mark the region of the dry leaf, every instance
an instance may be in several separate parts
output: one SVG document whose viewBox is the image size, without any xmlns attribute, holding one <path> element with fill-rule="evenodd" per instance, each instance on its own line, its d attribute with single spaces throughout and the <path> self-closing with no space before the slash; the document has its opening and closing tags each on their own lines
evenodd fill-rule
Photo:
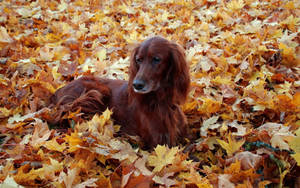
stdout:
<svg viewBox="0 0 300 188">
<path fill-rule="evenodd" d="M 166 166 L 173 163 L 174 160 L 176 155 L 179 151 L 177 147 L 171 148 L 169 148 L 165 146 L 158 145 L 154 150 L 155 155 L 150 155 L 148 158 L 148 164 L 151 166 L 155 167 L 153 170 L 154 173 L 160 171 Z"/>
<path fill-rule="evenodd" d="M 221 146 L 222 148 L 226 150 L 226 152 L 230 158 L 236 151 L 238 151 L 243 144 L 244 144 L 245 140 L 236 141 L 236 140 L 234 137 L 233 139 L 230 133 L 227 137 L 228 141 L 229 142 L 222 141 L 224 140 L 217 139 L 217 141 Z"/>
</svg>

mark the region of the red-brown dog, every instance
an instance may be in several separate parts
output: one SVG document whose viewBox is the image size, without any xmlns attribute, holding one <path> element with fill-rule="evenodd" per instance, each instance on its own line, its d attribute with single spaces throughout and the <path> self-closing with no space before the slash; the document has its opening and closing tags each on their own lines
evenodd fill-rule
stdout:
<svg viewBox="0 0 300 188">
<path fill-rule="evenodd" d="M 159 144 L 167 144 L 171 146 L 175 145 L 179 137 L 185 136 L 186 132 L 186 119 L 179 105 L 185 102 L 187 96 L 190 83 L 189 71 L 184 52 L 180 46 L 165 39 L 160 37 L 153 37 L 140 44 L 132 53 L 130 65 L 130 76 L 129 81 L 104 79 L 91 76 L 85 76 L 73 81 L 64 87 L 56 91 L 51 100 L 58 110 L 54 118 L 54 122 L 58 123 L 66 112 L 80 109 L 83 114 L 93 114 L 103 112 L 107 107 L 113 110 L 113 119 L 122 126 L 120 130 L 131 135 L 137 135 L 141 137 L 146 146 L 153 147 Z"/>
</svg>

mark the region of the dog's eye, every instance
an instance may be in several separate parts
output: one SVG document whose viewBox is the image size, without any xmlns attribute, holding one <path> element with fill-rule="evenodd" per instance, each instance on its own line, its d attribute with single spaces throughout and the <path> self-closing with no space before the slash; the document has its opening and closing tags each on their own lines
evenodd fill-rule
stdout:
<svg viewBox="0 0 300 188">
<path fill-rule="evenodd" d="M 137 64 L 141 64 L 143 60 L 142 58 L 136 58 L 136 62 Z"/>
<path fill-rule="evenodd" d="M 159 64 L 161 60 L 159 57 L 153 57 L 152 62 L 154 64 Z"/>
</svg>

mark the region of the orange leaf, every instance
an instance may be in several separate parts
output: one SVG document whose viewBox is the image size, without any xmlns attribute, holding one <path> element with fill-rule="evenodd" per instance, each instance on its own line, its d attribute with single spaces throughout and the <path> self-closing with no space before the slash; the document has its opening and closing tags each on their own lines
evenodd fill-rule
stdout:
<svg viewBox="0 0 300 188">
<path fill-rule="evenodd" d="M 143 176 L 141 173 L 138 177 L 132 176 L 132 178 L 130 178 L 126 186 L 124 187 L 127 188 L 133 188 L 131 187 L 138 188 L 149 188 L 152 181 L 151 179 L 152 177 L 147 176 Z"/>
<path fill-rule="evenodd" d="M 73 152 L 79 149 L 79 147 L 77 146 L 83 145 L 83 141 L 80 137 L 77 132 L 73 132 L 75 133 L 71 133 L 70 137 L 69 135 L 65 135 L 67 136 L 63 139 L 68 143 L 69 143 L 69 148 L 68 150 L 69 152 Z"/>
</svg>

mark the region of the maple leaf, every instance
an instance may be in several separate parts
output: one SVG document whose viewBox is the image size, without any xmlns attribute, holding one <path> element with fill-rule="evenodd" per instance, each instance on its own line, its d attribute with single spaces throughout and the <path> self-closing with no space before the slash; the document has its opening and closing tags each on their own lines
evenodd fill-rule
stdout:
<svg viewBox="0 0 300 188">
<path fill-rule="evenodd" d="M 229 174 L 222 174 L 218 176 L 218 187 L 227 188 L 234 188 L 235 186 L 230 180 L 231 177 L 233 177 Z"/>
<path fill-rule="evenodd" d="M 1 188 L 3 187 L 4 188 L 22 188 L 24 187 L 16 183 L 14 179 L 12 177 L 8 176 L 5 178 L 5 179 L 0 185 Z"/>
<path fill-rule="evenodd" d="M 106 109 L 101 115 L 95 114 L 92 119 L 86 122 L 84 122 L 75 126 L 75 130 L 76 130 L 79 132 L 84 132 L 88 131 L 91 135 L 97 138 L 97 140 L 101 141 L 104 143 L 106 143 L 110 141 L 113 136 L 114 132 L 113 124 L 111 120 L 111 115 L 112 113 L 113 112 L 108 109 Z"/>
<path fill-rule="evenodd" d="M 44 169 L 43 168 L 35 169 L 30 169 L 30 164 L 26 164 L 26 165 L 21 166 L 18 170 L 16 175 L 14 177 L 15 181 L 19 183 L 20 184 L 30 185 L 33 186 L 37 184 L 34 182 L 42 177 L 43 177 L 44 171 Z"/>
<path fill-rule="evenodd" d="M 221 107 L 221 103 L 218 101 L 213 100 L 209 98 L 203 98 L 203 105 L 198 108 L 198 111 L 203 113 L 206 114 L 204 113 L 208 113 L 210 114 L 215 113 L 219 111 Z"/>
<path fill-rule="evenodd" d="M 35 117 L 36 113 L 30 113 L 23 116 L 22 116 L 18 113 L 16 113 L 16 114 L 8 119 L 8 123 L 11 124 L 20 122 L 24 121 L 28 119 L 33 119 Z"/>
<path fill-rule="evenodd" d="M 116 139 L 114 139 L 110 141 L 109 144 L 112 150 L 117 150 L 111 156 L 111 158 L 117 159 L 121 161 L 126 160 L 127 160 L 132 163 L 133 162 L 138 158 L 138 157 L 136 153 L 133 149 L 131 145 L 130 144 L 126 142 L 122 142 Z"/>
<path fill-rule="evenodd" d="M 150 155 L 148 158 L 148 163 L 149 165 L 154 167 L 153 172 L 155 173 L 160 171 L 166 166 L 173 163 L 174 160 L 177 153 L 179 152 L 178 147 L 169 148 L 166 146 L 158 145 L 154 150 L 155 155 Z"/>
<path fill-rule="evenodd" d="M 279 45 L 279 49 L 282 50 L 282 54 L 284 59 L 286 59 L 286 61 L 284 61 L 285 64 L 289 66 L 297 65 L 298 64 L 296 60 L 295 48 L 291 47 L 288 46 L 283 43 L 280 43 Z"/>
<path fill-rule="evenodd" d="M 59 144 L 54 137 L 53 139 L 52 139 L 48 141 L 46 141 L 46 143 L 44 145 L 47 149 L 60 152 L 63 152 L 64 149 L 66 149 L 66 143 Z"/>
<path fill-rule="evenodd" d="M 9 109 L 8 109 L 4 107 L 0 107 L 0 118 L 4 118 L 10 116 L 10 114 L 14 111 Z"/>
<path fill-rule="evenodd" d="M 200 129 L 201 131 L 201 135 L 203 136 L 207 136 L 207 130 L 209 129 L 213 129 L 217 128 L 221 126 L 221 124 L 217 123 L 217 121 L 219 118 L 218 116 L 214 116 L 204 121 Z"/>
<path fill-rule="evenodd" d="M 64 182 L 64 183 L 66 187 L 67 188 L 71 188 L 74 183 L 77 176 L 79 172 L 80 171 L 76 168 L 72 169 L 68 169 L 68 172 L 66 173 L 63 171 L 62 170 L 59 176 L 59 180 L 60 182 Z"/>
<path fill-rule="evenodd" d="M 132 178 L 131 177 L 129 181 L 124 188 L 129 188 L 133 187 L 138 188 L 150 188 L 151 182 L 152 184 L 151 177 L 144 176 L 141 174 L 139 175 Z"/>
<path fill-rule="evenodd" d="M 195 168 L 189 168 L 191 169 L 187 172 L 181 172 L 179 175 L 179 177 L 185 179 L 183 180 L 187 181 L 186 183 L 192 184 L 196 184 L 198 188 L 212 188 L 214 187 L 210 184 L 209 180 L 204 177 L 201 176 L 198 171 L 195 170 Z"/>
<path fill-rule="evenodd" d="M 154 174 L 146 167 L 147 157 L 148 156 L 144 155 L 143 158 L 141 158 L 137 159 L 135 163 L 134 164 L 135 167 L 145 176 L 151 176 Z"/>
<path fill-rule="evenodd" d="M 58 162 L 57 160 L 50 158 L 50 164 L 44 164 L 42 169 L 41 167 L 41 170 L 44 170 L 40 172 L 40 177 L 44 179 L 45 178 L 49 180 L 53 180 L 52 181 L 56 179 L 57 178 L 56 173 L 61 172 L 63 169 L 63 164 L 62 162 Z"/>
<path fill-rule="evenodd" d="M 0 42 L 7 43 L 9 43 L 13 42 L 13 39 L 9 36 L 5 27 L 1 26 L 0 29 Z"/>
<path fill-rule="evenodd" d="M 47 46 L 45 46 L 41 48 L 39 52 L 40 53 L 40 57 L 39 60 L 44 61 L 51 61 L 53 59 L 54 55 L 53 51 L 50 51 L 50 48 Z"/>
<path fill-rule="evenodd" d="M 46 88 L 48 92 L 53 93 L 56 91 L 56 90 L 51 83 L 47 82 L 41 81 L 37 78 L 38 79 L 31 79 L 26 81 L 26 84 L 31 85 L 32 85 L 36 84 L 41 86 L 45 88 L 45 90 Z M 43 90 L 39 88 L 40 93 L 41 91 Z M 44 93 L 46 93 L 45 91 Z"/>
<path fill-rule="evenodd" d="M 232 156 L 233 154 L 234 153 L 239 150 L 244 143 L 245 142 L 244 138 L 243 140 L 237 141 L 233 138 L 232 137 L 230 133 L 227 137 L 228 141 L 228 143 L 222 140 L 218 139 L 217 138 L 217 142 L 221 145 L 222 148 L 226 150 L 226 153 L 229 155 L 227 156 Z"/>
<path fill-rule="evenodd" d="M 297 106 L 299 110 L 300 106 L 300 92 L 296 92 L 293 97 L 293 102 L 292 103 L 296 106 Z"/>
<path fill-rule="evenodd" d="M 246 133 L 247 135 L 247 131 L 246 126 L 245 128 L 242 124 L 238 124 L 238 123 L 236 120 L 228 124 L 229 127 L 232 127 L 237 129 L 237 132 L 234 132 L 233 135 L 238 136 L 245 136 Z"/>
<path fill-rule="evenodd" d="M 95 50 L 95 57 L 98 58 L 99 61 L 101 62 L 106 59 L 107 50 L 104 48 L 100 49 L 99 48 L 96 52 Z"/>
<path fill-rule="evenodd" d="M 294 150 L 295 154 L 291 154 L 291 155 L 296 161 L 298 166 L 300 166 L 300 143 L 299 145 L 300 141 L 300 128 L 297 128 L 299 129 L 295 132 L 296 136 L 297 137 L 292 138 L 288 143 L 291 149 Z"/>
<path fill-rule="evenodd" d="M 245 5 L 243 0 L 234 0 L 230 1 L 227 5 L 227 7 L 233 11 L 235 11 L 243 8 L 244 6 Z"/>
<path fill-rule="evenodd" d="M 79 147 L 77 146 L 83 145 L 84 142 L 83 141 L 77 132 L 73 132 L 75 133 L 71 133 L 70 137 L 69 135 L 65 135 L 67 136 L 63 139 L 68 143 L 69 143 L 69 146 L 68 150 L 69 152 L 73 152 L 79 149 Z"/>
<path fill-rule="evenodd" d="M 235 183 L 238 182 L 246 180 L 252 182 L 256 180 L 259 176 L 260 175 L 256 174 L 254 169 L 252 168 L 251 168 L 247 170 L 242 170 L 241 167 L 241 162 L 236 160 L 234 163 L 233 163 L 228 167 L 224 169 L 224 173 L 229 174 L 231 175 L 230 180 L 230 181 Z"/>
<path fill-rule="evenodd" d="M 34 60 L 28 59 L 22 59 L 17 62 L 18 64 L 17 70 L 21 73 L 20 74 L 24 75 L 28 75 L 30 76 L 34 75 L 35 71 L 41 71 L 41 68 L 32 62 Z"/>
<path fill-rule="evenodd" d="M 283 124 L 273 123 L 265 123 L 265 124 L 259 127 L 258 129 L 260 132 L 263 131 L 267 131 L 269 135 L 271 138 L 270 142 L 273 147 L 277 147 L 281 149 L 284 149 L 289 150 L 289 146 L 287 142 L 285 141 L 288 141 L 294 137 L 294 135 L 289 131 L 289 127 L 285 126 L 281 125 Z"/>
<path fill-rule="evenodd" d="M 130 166 L 125 166 L 122 170 L 122 175 L 123 173 L 121 185 L 122 187 L 126 186 L 131 176 L 134 172 L 134 169 L 132 165 L 128 165 Z"/>
<path fill-rule="evenodd" d="M 35 148 L 37 149 L 47 141 L 51 134 L 51 132 L 48 127 L 46 123 L 44 123 L 40 120 L 38 120 L 34 125 L 34 130 L 33 134 L 31 138 L 30 144 Z"/>
<path fill-rule="evenodd" d="M 233 157 L 226 159 L 226 164 L 230 164 L 236 161 L 240 161 L 241 163 L 241 169 L 243 170 L 247 170 L 253 168 L 257 169 L 256 168 L 262 159 L 262 157 L 256 154 L 254 154 L 248 151 L 244 151 L 246 152 L 241 152 L 234 155 Z"/>
<path fill-rule="evenodd" d="M 94 183 L 99 179 L 95 178 L 91 178 L 81 183 L 74 186 L 74 188 L 80 188 L 90 187 L 94 187 L 98 186 Z"/>
<path fill-rule="evenodd" d="M 122 58 L 117 61 L 116 61 L 111 65 L 106 68 L 106 74 L 104 76 L 108 78 L 115 79 L 128 80 L 128 74 L 125 74 L 125 72 L 128 72 L 129 61 L 129 57 L 128 57 L 124 59 Z"/>
<path fill-rule="evenodd" d="M 174 175 L 174 172 L 170 173 L 165 173 L 163 177 L 155 176 L 153 178 L 154 181 L 159 184 L 164 185 L 167 187 L 172 187 L 170 186 L 176 185 L 177 182 L 174 180 L 169 178 L 169 177 Z"/>
<path fill-rule="evenodd" d="M 299 17 L 295 17 L 292 15 L 291 15 L 288 17 L 279 24 L 286 25 L 287 25 L 288 29 L 289 29 L 294 32 L 296 32 L 296 26 L 300 24 L 297 23 L 300 21 L 300 18 Z"/>
</svg>

